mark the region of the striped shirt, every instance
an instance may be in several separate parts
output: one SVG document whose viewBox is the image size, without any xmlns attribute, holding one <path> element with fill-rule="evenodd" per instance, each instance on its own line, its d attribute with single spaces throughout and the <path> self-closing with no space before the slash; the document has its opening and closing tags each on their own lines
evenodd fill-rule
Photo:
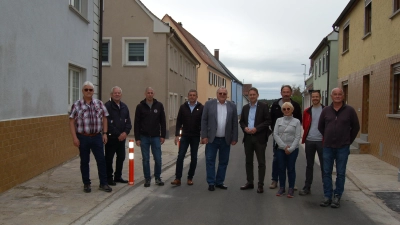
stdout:
<svg viewBox="0 0 400 225">
<path fill-rule="evenodd" d="M 76 132 L 78 133 L 95 134 L 101 132 L 103 123 L 103 118 L 109 115 L 107 110 L 103 103 L 99 99 L 94 99 L 88 104 L 82 99 L 77 101 L 73 104 L 71 108 L 71 112 L 69 118 L 75 119 L 75 124 Z"/>
</svg>

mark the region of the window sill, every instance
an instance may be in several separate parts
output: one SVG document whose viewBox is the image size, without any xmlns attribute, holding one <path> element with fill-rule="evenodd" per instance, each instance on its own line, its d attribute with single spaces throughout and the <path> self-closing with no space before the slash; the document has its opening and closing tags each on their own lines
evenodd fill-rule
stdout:
<svg viewBox="0 0 400 225">
<path fill-rule="evenodd" d="M 111 67 L 111 64 L 109 63 L 102 63 L 102 66 L 107 67 Z"/>
<path fill-rule="evenodd" d="M 69 5 L 69 9 L 75 13 L 79 17 L 88 24 L 91 22 L 85 18 L 76 8 L 71 5 Z"/>
<path fill-rule="evenodd" d="M 344 55 L 348 53 L 349 51 L 349 49 L 348 49 L 344 51 L 343 51 L 341 55 L 343 56 Z"/>
<path fill-rule="evenodd" d="M 399 14 L 400 14 L 400 9 L 399 9 L 393 13 L 389 18 L 389 19 L 393 19 L 395 17 Z"/>
<path fill-rule="evenodd" d="M 123 64 L 124 67 L 147 67 L 147 64 Z"/>
<path fill-rule="evenodd" d="M 400 114 L 386 114 L 387 117 L 390 118 L 400 119 Z"/>
<path fill-rule="evenodd" d="M 369 32 L 363 36 L 362 39 L 363 40 L 369 37 L 370 35 L 371 37 L 371 32 Z"/>
</svg>

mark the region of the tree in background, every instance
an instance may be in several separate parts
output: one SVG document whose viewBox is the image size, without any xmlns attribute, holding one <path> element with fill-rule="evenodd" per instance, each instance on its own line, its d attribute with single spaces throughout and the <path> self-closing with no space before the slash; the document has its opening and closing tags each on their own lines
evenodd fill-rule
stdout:
<svg viewBox="0 0 400 225">
<path fill-rule="evenodd" d="M 301 90 L 299 85 L 294 85 L 296 84 L 292 85 L 292 90 L 293 90 L 291 99 L 296 102 L 302 107 L 303 107 L 302 101 L 303 101 Z"/>
</svg>

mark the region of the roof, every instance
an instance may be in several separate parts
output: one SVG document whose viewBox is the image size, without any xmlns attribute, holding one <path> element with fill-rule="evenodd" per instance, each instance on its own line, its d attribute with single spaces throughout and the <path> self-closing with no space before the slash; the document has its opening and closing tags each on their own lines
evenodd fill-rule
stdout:
<svg viewBox="0 0 400 225">
<path fill-rule="evenodd" d="M 358 1 L 359 0 L 350 0 L 346 7 L 345 8 L 337 19 L 332 26 L 334 29 L 340 25 L 340 23 L 350 11 L 351 11 Z"/>
<path fill-rule="evenodd" d="M 218 60 L 218 61 L 223 68 L 235 82 L 241 85 L 243 85 L 241 81 L 236 78 L 229 70 L 222 62 Z"/>
<path fill-rule="evenodd" d="M 203 44 L 197 39 L 189 32 L 185 29 L 184 29 L 182 25 L 178 24 L 172 17 L 167 14 L 163 18 L 168 17 L 170 20 L 190 44 L 205 63 L 212 68 L 217 71 L 229 77 L 230 77 L 220 64 L 206 47 L 204 44 Z"/>
</svg>

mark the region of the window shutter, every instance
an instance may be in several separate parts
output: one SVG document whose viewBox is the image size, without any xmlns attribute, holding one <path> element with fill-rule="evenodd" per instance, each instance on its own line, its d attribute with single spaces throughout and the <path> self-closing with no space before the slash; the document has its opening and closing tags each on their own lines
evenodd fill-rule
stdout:
<svg viewBox="0 0 400 225">
<path fill-rule="evenodd" d="M 396 75 L 400 75 L 400 64 L 396 64 L 398 65 L 394 65 L 393 68 L 393 74 Z"/>
</svg>

